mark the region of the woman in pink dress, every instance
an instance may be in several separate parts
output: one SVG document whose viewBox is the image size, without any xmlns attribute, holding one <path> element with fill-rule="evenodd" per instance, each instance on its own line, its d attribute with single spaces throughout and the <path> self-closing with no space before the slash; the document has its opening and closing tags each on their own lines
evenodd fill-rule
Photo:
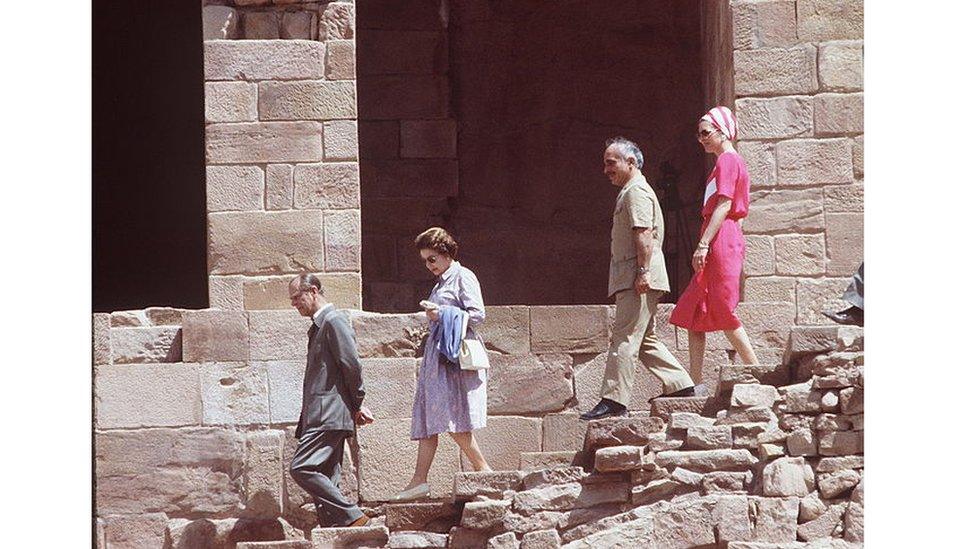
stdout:
<svg viewBox="0 0 976 549">
<path fill-rule="evenodd" d="M 745 252 L 745 244 L 740 221 L 747 216 L 749 204 L 749 176 L 743 159 L 735 150 L 733 143 L 737 133 L 737 124 L 734 116 L 728 107 L 719 106 L 712 109 L 698 121 L 698 139 L 705 151 L 717 156 L 716 164 L 707 180 L 702 210 L 703 224 L 700 239 L 692 260 L 695 274 L 674 308 L 669 322 L 688 330 L 691 378 L 697 383 L 701 383 L 706 337 L 706 332 L 722 331 L 745 364 L 758 364 L 757 358 L 745 330 L 735 312 L 739 299 L 739 286 Z"/>
</svg>

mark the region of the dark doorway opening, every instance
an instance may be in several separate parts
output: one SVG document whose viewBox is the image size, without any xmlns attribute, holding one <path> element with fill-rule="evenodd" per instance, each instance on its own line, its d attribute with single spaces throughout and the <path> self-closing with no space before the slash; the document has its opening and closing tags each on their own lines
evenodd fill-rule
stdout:
<svg viewBox="0 0 976 549">
<path fill-rule="evenodd" d="M 93 224 L 93 308 L 97 313 L 159 305 L 190 308 L 207 307 L 206 196 L 204 157 L 204 114 L 202 28 L 199 3 L 156 0 L 95 0 L 92 10 Z"/>
</svg>

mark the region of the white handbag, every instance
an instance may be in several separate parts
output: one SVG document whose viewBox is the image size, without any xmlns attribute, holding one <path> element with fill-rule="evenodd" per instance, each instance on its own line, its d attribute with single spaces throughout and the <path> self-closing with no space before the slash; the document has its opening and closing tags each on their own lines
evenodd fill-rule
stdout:
<svg viewBox="0 0 976 549">
<path fill-rule="evenodd" d="M 459 365 L 462 370 L 487 370 L 489 366 L 487 351 L 481 341 L 477 339 L 463 339 L 467 333 L 468 315 L 466 311 L 463 316 L 462 325 L 462 338 L 459 353 Z"/>
</svg>

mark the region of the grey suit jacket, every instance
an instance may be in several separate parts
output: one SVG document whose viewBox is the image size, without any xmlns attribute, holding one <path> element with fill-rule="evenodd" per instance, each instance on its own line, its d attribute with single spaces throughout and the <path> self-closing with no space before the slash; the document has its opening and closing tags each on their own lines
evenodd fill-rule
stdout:
<svg viewBox="0 0 976 549">
<path fill-rule="evenodd" d="M 360 409 L 365 395 L 362 373 L 353 332 L 348 320 L 330 304 L 326 309 L 322 328 L 317 328 L 314 322 L 309 330 L 308 353 L 303 385 L 303 399 L 301 413 L 295 436 L 299 438 L 308 430 L 327 430 L 354 431 L 353 415 Z"/>
</svg>

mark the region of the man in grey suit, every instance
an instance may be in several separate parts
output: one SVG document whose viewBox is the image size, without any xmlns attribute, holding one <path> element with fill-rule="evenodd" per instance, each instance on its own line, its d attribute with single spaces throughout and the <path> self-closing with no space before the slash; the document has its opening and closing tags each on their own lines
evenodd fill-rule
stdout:
<svg viewBox="0 0 976 549">
<path fill-rule="evenodd" d="M 368 518 L 356 504 L 345 499 L 338 487 L 345 439 L 353 435 L 354 424 L 365 425 L 373 421 L 372 415 L 362 403 L 365 395 L 361 367 L 351 326 L 332 304 L 327 302 L 318 278 L 310 274 L 302 274 L 293 279 L 289 285 L 290 304 L 302 315 L 313 319 L 308 334 L 307 362 L 304 376 L 302 408 L 296 432 L 299 443 L 289 470 L 295 481 L 313 497 L 320 525 L 325 527 L 366 525 Z"/>
</svg>

